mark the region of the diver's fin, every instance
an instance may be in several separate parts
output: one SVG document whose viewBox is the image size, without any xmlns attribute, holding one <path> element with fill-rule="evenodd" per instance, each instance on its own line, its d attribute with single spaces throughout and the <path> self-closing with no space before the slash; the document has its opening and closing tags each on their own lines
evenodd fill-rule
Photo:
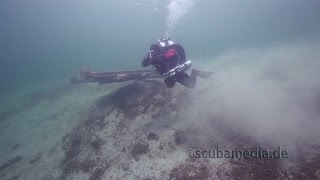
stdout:
<svg viewBox="0 0 320 180">
<path fill-rule="evenodd" d="M 213 73 L 214 72 L 206 71 L 202 71 L 194 69 L 192 69 L 192 74 L 193 74 L 200 77 L 206 79 L 204 78 L 209 78 Z"/>
</svg>

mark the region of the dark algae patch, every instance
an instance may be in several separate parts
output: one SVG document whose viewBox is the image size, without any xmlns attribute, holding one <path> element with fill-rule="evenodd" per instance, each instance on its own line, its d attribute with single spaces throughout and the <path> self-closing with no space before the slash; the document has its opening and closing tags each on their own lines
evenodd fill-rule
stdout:
<svg viewBox="0 0 320 180">
<path fill-rule="evenodd" d="M 137 160 L 138 160 L 138 159 L 140 156 L 149 152 L 149 144 L 145 142 L 140 142 L 134 145 L 132 150 L 131 153 L 132 157 Z"/>
<path fill-rule="evenodd" d="M 19 148 L 20 146 L 20 144 L 16 143 L 18 144 L 13 145 L 11 148 L 11 150 L 15 150 Z"/>
<path fill-rule="evenodd" d="M 0 171 L 1 171 L 8 167 L 13 165 L 18 162 L 22 160 L 23 156 L 19 155 L 21 156 L 17 156 L 3 163 L 0 167 Z"/>
<path fill-rule="evenodd" d="M 35 157 L 30 160 L 30 164 L 33 164 L 37 162 L 41 159 L 42 155 L 42 152 L 40 152 L 36 154 Z"/>
<path fill-rule="evenodd" d="M 156 133 L 152 132 L 148 134 L 147 139 L 150 140 L 158 141 L 159 139 L 159 137 Z"/>
</svg>

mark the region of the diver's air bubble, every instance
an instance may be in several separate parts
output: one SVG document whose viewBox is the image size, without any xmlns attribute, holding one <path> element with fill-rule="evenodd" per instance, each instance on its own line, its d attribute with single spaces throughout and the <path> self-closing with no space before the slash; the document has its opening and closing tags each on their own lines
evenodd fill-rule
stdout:
<svg viewBox="0 0 320 180">
<path fill-rule="evenodd" d="M 170 1 L 167 7 L 168 11 L 167 22 L 166 21 L 167 25 L 166 36 L 170 36 L 169 35 L 175 27 L 179 20 L 192 8 L 194 4 L 194 0 L 170 0 Z"/>
</svg>

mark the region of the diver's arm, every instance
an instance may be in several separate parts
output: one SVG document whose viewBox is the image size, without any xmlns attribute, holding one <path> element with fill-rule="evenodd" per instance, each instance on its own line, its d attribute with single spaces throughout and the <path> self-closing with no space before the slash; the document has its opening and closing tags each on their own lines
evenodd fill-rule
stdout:
<svg viewBox="0 0 320 180">
<path fill-rule="evenodd" d="M 150 54 L 150 52 L 148 52 L 145 56 L 141 64 L 143 67 L 146 67 L 150 65 L 152 61 Z"/>
<path fill-rule="evenodd" d="M 142 66 L 145 67 L 149 66 L 150 65 L 154 65 L 158 63 L 163 57 L 163 55 L 160 55 L 156 53 L 152 50 L 150 50 L 144 58 L 142 62 Z"/>
<path fill-rule="evenodd" d="M 150 59 L 148 58 L 144 58 L 141 64 L 143 67 L 146 67 L 150 65 Z"/>
</svg>

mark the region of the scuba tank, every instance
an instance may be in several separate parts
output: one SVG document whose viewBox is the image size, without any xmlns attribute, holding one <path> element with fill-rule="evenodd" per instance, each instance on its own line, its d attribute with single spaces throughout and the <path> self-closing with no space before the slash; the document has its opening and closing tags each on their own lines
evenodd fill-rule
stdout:
<svg viewBox="0 0 320 180">
<path fill-rule="evenodd" d="M 182 64 L 181 64 L 170 70 L 166 73 L 163 74 L 164 79 L 166 79 L 170 78 L 174 76 L 178 73 L 187 71 L 192 65 L 191 61 L 187 61 L 185 62 Z"/>
</svg>

